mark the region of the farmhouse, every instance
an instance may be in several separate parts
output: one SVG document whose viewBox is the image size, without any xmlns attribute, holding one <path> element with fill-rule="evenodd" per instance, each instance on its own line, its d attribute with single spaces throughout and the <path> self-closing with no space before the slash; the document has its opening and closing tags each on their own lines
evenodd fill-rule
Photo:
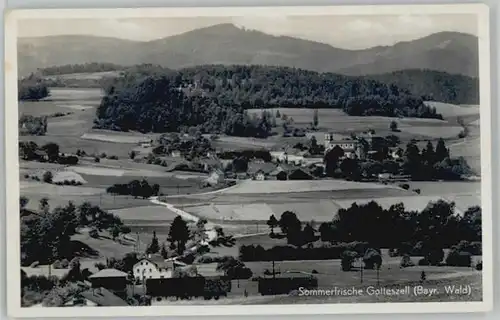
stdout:
<svg viewBox="0 0 500 320">
<path fill-rule="evenodd" d="M 115 291 L 125 291 L 127 284 L 127 274 L 121 271 L 114 269 L 104 269 L 90 276 L 89 279 L 92 284 L 92 288 L 104 288 Z"/>
<path fill-rule="evenodd" d="M 172 277 L 172 274 L 174 267 L 175 260 L 165 260 L 163 257 L 156 255 L 143 259 L 136 263 L 133 268 L 133 274 L 135 279 L 141 281 L 145 279 L 153 279 L 168 278 Z"/>
<path fill-rule="evenodd" d="M 328 134 L 325 134 L 325 153 L 334 148 L 337 146 L 341 148 L 344 152 L 344 156 L 347 158 L 353 158 L 357 156 L 358 148 L 358 142 L 355 140 L 350 139 L 348 140 L 334 140 L 334 137 L 330 134 L 326 133 Z"/>
<path fill-rule="evenodd" d="M 99 288 L 95 289 L 91 289 L 77 294 L 69 298 L 63 307 L 69 307 L 92 306 L 128 306 L 128 304 L 122 299 L 114 294 L 110 291 L 104 288 Z"/>
<path fill-rule="evenodd" d="M 205 180 L 206 183 L 212 185 L 217 185 L 223 182 L 224 180 L 224 173 L 220 170 L 215 168 Z"/>
<path fill-rule="evenodd" d="M 278 180 L 287 180 L 288 174 L 288 173 L 296 168 L 295 166 L 284 163 L 283 163 L 279 165 L 278 165 L 275 170 L 271 171 L 269 175 L 271 179 Z"/>
<path fill-rule="evenodd" d="M 172 150 L 170 154 L 171 157 L 176 158 L 180 158 L 181 156 L 181 152 L 178 150 Z"/>
<path fill-rule="evenodd" d="M 258 180 L 260 181 L 264 180 L 269 179 L 269 175 L 276 169 L 276 165 L 272 163 L 258 163 L 254 162 L 250 164 L 249 165 L 248 173 L 254 180 Z"/>
</svg>

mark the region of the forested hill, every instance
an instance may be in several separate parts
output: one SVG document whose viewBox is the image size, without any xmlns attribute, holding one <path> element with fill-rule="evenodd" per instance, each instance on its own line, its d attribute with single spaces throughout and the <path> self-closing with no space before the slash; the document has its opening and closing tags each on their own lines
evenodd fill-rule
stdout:
<svg viewBox="0 0 500 320">
<path fill-rule="evenodd" d="M 424 97 L 425 100 L 430 100 L 456 104 L 479 104 L 479 79 L 462 75 L 452 74 L 437 71 L 429 70 L 411 69 L 382 74 L 366 76 L 367 79 L 372 79 L 389 85 L 394 84 L 407 89 L 413 94 Z"/>
<path fill-rule="evenodd" d="M 413 95 L 405 89 L 368 79 L 282 67 L 235 65 L 231 66 L 211 65 L 183 69 L 178 71 L 151 69 L 152 76 L 145 71 L 132 73 L 127 72 L 107 85 L 106 94 L 97 111 L 96 127 L 118 130 L 133 130 L 158 132 L 177 131 L 187 127 L 197 127 L 203 132 L 223 132 L 227 134 L 245 136 L 267 136 L 271 130 L 271 120 L 264 114 L 258 119 L 248 117 L 244 110 L 254 108 L 293 107 L 300 108 L 335 108 L 344 110 L 348 115 L 365 116 L 376 115 L 394 117 L 403 117 L 442 118 L 435 109 L 425 106 L 421 97 Z"/>
<path fill-rule="evenodd" d="M 142 42 L 111 38 L 76 35 L 71 35 L 25 38 L 18 38 L 18 63 L 19 73 L 24 76 L 41 68 L 65 64 L 81 64 L 93 62 L 108 63 L 130 66 L 142 63 L 149 63 L 175 69 L 204 64 L 222 64 L 226 65 L 241 64 L 250 65 L 255 64 L 294 67 L 322 72 L 330 72 L 356 76 L 378 74 L 407 69 L 427 69 L 478 77 L 478 40 L 476 36 L 455 32 L 439 32 L 417 39 L 401 42 L 388 46 L 380 46 L 358 50 L 350 50 L 336 47 L 323 43 L 285 36 L 276 36 L 253 30 L 246 30 L 230 24 L 219 24 L 152 41 Z"/>
</svg>

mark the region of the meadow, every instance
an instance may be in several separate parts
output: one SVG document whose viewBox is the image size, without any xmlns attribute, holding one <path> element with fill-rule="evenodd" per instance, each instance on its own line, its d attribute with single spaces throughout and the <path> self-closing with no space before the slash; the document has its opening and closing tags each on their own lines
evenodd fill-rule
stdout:
<svg viewBox="0 0 500 320">
<path fill-rule="evenodd" d="M 146 199 L 106 194 L 105 188 L 116 183 L 127 183 L 134 179 L 147 179 L 150 184 L 158 183 L 169 202 L 184 210 L 222 225 L 227 233 L 238 235 L 270 232 L 265 222 L 272 213 L 278 218 L 285 210 L 294 210 L 302 221 L 330 221 L 339 208 L 349 206 L 353 202 L 361 202 L 373 199 L 385 206 L 401 201 L 410 208 L 422 208 L 430 200 L 440 197 L 457 202 L 457 208 L 463 212 L 467 206 L 478 202 L 479 183 L 462 184 L 458 183 L 410 182 L 411 189 L 421 189 L 421 195 L 402 189 L 397 186 L 334 180 L 312 181 L 244 181 L 234 187 L 210 194 L 198 194 L 213 190 L 200 188 L 200 183 L 207 175 L 173 172 L 166 172 L 164 167 L 135 162 L 128 157 L 131 150 L 139 151 L 142 156 L 151 150 L 137 145 L 141 142 L 157 138 L 157 134 L 146 135 L 134 132 L 118 132 L 92 129 L 95 111 L 103 94 L 99 89 L 84 89 L 51 88 L 51 96 L 39 102 L 20 102 L 18 114 L 45 115 L 50 116 L 60 112 L 66 115 L 58 117 L 50 117 L 48 121 L 48 133 L 44 136 L 21 136 L 20 141 L 34 141 L 40 145 L 50 142 L 58 143 L 62 153 L 73 154 L 80 148 L 88 154 L 117 156 L 118 160 L 102 159 L 97 164 L 93 157 L 82 157 L 78 165 L 69 167 L 56 164 L 20 161 L 21 194 L 29 198 L 28 208 L 36 210 L 40 199 L 48 196 L 50 207 L 63 206 L 72 200 L 76 205 L 88 201 L 116 214 L 130 226 L 134 235 L 140 238 L 139 245 L 145 247 L 155 231 L 162 242 L 166 240 L 170 223 L 176 216 L 165 207 L 155 205 Z M 411 139 L 434 140 L 439 137 L 450 139 L 450 148 L 454 156 L 462 155 L 476 167 L 479 158 L 478 145 L 477 108 L 446 105 L 439 104 L 435 106 L 447 117 L 444 121 L 428 119 L 398 119 L 383 117 L 349 117 L 339 110 L 319 110 L 319 130 L 304 137 L 285 138 L 281 136 L 281 120 L 276 121 L 278 134 L 265 139 L 221 136 L 213 144 L 218 149 L 265 148 L 277 150 L 306 140 L 314 134 L 322 144 L 324 132 L 336 132 L 341 137 L 348 137 L 351 132 L 359 132 L 374 129 L 377 135 L 397 134 L 403 143 Z M 75 239 L 100 252 L 100 256 L 119 256 L 133 250 L 133 246 L 122 244 L 107 238 L 92 239 L 85 234 L 79 234 Z M 310 263 L 282 262 L 278 267 L 283 270 L 310 271 L 314 269 L 334 272 L 333 280 L 346 275 L 339 271 L 338 262 L 327 261 Z M 237 256 L 239 244 L 262 244 L 266 246 L 277 242 L 266 235 L 238 238 L 236 247 L 215 249 L 219 253 Z M 308 127 L 312 121 L 313 109 L 283 109 L 279 112 L 293 118 L 295 127 Z M 46 169 L 54 172 L 54 181 L 74 180 L 83 182 L 82 186 L 59 186 L 33 181 L 23 176 L 36 174 L 41 177 Z M 453 115 L 457 108 L 461 108 L 458 113 L 471 123 L 470 137 L 464 141 L 455 138 L 462 129 Z M 253 263 L 252 268 L 258 274 L 270 266 L 266 263 Z M 394 119 L 402 132 L 394 133 L 390 131 L 389 125 Z M 415 281 L 418 273 L 405 272 L 408 281 Z M 84 75 L 71 76 L 84 79 Z M 251 114 L 261 110 L 248 110 Z M 358 280 L 353 272 L 354 282 Z"/>
</svg>

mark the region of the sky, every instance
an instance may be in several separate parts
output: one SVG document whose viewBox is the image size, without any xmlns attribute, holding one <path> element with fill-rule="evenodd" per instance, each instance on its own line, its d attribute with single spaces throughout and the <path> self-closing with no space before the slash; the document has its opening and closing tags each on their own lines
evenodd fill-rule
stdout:
<svg viewBox="0 0 500 320">
<path fill-rule="evenodd" d="M 162 38 L 205 27 L 222 23 L 232 23 L 239 27 L 261 31 L 273 35 L 285 35 L 329 44 L 333 46 L 348 49 L 360 49 L 382 45 L 392 45 L 398 42 L 412 40 L 442 31 L 455 31 L 477 35 L 477 16 L 473 14 L 436 14 L 434 15 L 410 15 L 330 16 L 316 16 L 244 17 L 153 18 L 142 19 L 30 19 L 20 20 L 18 26 L 18 36 L 23 37 L 35 37 L 57 35 L 89 35 L 111 37 L 140 41 L 147 41 Z"/>
</svg>

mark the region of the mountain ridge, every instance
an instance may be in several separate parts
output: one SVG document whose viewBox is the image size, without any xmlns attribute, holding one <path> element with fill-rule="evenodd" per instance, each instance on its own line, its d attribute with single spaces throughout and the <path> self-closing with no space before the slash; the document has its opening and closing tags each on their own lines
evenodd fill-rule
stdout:
<svg viewBox="0 0 500 320">
<path fill-rule="evenodd" d="M 232 24 L 220 24 L 159 39 L 144 42 L 117 38 L 80 35 L 76 36 L 55 36 L 22 38 L 18 38 L 19 66 L 20 75 L 32 72 L 39 68 L 68 64 L 78 64 L 91 62 L 110 63 L 121 65 L 132 65 L 145 63 L 156 64 L 173 69 L 206 64 L 256 64 L 294 67 L 321 72 L 331 72 L 358 76 L 391 72 L 406 69 L 426 69 L 477 77 L 478 73 L 478 44 L 477 37 L 464 33 L 444 31 L 413 40 L 399 42 L 391 46 L 379 46 L 358 50 L 338 48 L 325 43 L 287 36 L 273 36 L 260 31 L 240 28 Z"/>
</svg>

